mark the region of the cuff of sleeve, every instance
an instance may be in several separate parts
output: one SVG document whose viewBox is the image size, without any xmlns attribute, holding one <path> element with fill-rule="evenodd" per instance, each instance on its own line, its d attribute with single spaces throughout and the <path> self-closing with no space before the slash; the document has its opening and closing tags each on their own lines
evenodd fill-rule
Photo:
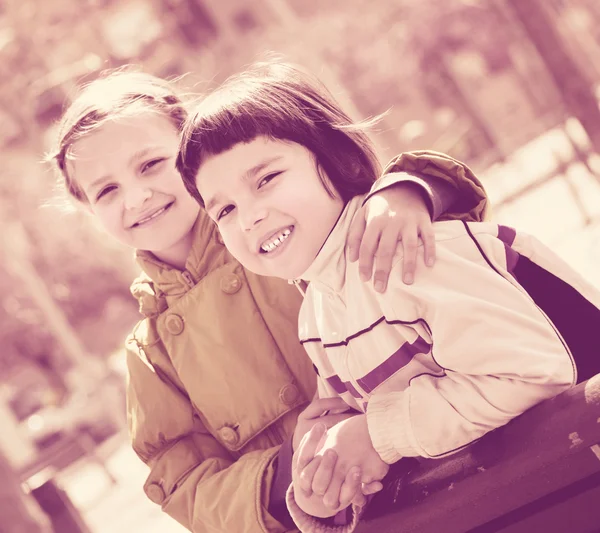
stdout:
<svg viewBox="0 0 600 533">
<path fill-rule="evenodd" d="M 303 533 L 349 533 L 353 532 L 357 525 L 363 508 L 353 505 L 351 508 L 351 516 L 349 522 L 344 524 L 336 525 L 322 521 L 319 519 L 304 512 L 297 504 L 294 497 L 293 485 L 290 485 L 286 495 L 286 501 L 289 512 L 298 529 Z"/>
<path fill-rule="evenodd" d="M 468 221 L 482 221 L 488 218 L 488 204 L 485 190 L 480 181 L 466 165 L 447 155 L 433 151 L 428 150 L 424 151 L 405 152 L 394 158 L 384 169 L 384 174 L 402 171 L 422 177 L 438 178 L 449 183 L 457 191 L 452 208 L 452 212 L 445 213 L 446 219 L 453 220 L 458 218 Z"/>
<path fill-rule="evenodd" d="M 363 205 L 374 195 L 379 193 L 395 185 L 406 183 L 413 183 L 422 189 L 422 195 L 433 221 L 442 214 L 443 207 L 441 202 L 428 182 L 424 179 L 414 174 L 405 172 L 394 172 L 386 175 L 377 180 L 364 200 Z"/>
<path fill-rule="evenodd" d="M 286 492 L 292 481 L 292 458 L 293 454 L 292 437 L 289 437 L 280 447 L 276 460 L 276 468 L 270 492 L 268 511 L 273 517 L 286 527 L 293 528 L 294 524 L 286 506 Z"/>
<path fill-rule="evenodd" d="M 374 447 L 383 461 L 389 464 L 395 463 L 403 457 L 414 457 L 420 455 L 411 430 L 408 399 L 407 394 L 403 391 L 371 396 L 367 409 L 367 421 L 369 433 Z"/>
</svg>

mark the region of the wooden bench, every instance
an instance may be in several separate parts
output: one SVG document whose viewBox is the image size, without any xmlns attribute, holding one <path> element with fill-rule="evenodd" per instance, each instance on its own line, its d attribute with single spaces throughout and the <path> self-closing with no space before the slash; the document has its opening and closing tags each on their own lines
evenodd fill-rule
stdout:
<svg viewBox="0 0 600 533">
<path fill-rule="evenodd" d="M 491 433 L 458 454 L 439 460 L 405 460 L 407 472 L 392 483 L 372 501 L 357 532 L 401 533 L 588 533 L 600 531 L 600 374 L 568 391 L 531 409 L 505 426 Z"/>
</svg>

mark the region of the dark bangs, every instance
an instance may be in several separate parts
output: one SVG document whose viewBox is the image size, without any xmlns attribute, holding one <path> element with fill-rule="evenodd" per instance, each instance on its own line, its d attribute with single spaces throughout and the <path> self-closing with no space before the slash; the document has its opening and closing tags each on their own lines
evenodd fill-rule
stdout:
<svg viewBox="0 0 600 533">
<path fill-rule="evenodd" d="M 302 145 L 314 154 L 318 167 L 326 173 L 339 196 L 346 202 L 354 196 L 368 192 L 380 171 L 374 148 L 364 129 L 367 124 L 356 124 L 345 114 L 324 87 L 296 67 L 280 63 L 258 64 L 242 74 L 232 78 L 202 101 L 191 113 L 183 128 L 181 145 L 176 164 L 187 189 L 196 200 L 202 203 L 196 184 L 196 176 L 205 158 L 222 153 L 241 143 L 249 143 L 261 135 L 274 140 L 290 141 Z M 328 183 L 322 182 L 329 191 Z"/>
</svg>

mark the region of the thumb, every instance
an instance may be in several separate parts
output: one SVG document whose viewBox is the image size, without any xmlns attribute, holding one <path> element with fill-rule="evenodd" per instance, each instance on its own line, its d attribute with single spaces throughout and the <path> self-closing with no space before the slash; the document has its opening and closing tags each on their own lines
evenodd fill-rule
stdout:
<svg viewBox="0 0 600 533">
<path fill-rule="evenodd" d="M 363 483 L 362 488 L 362 492 L 365 496 L 377 493 L 383 489 L 383 484 L 379 481 L 372 481 L 374 482 L 367 483 Z"/>
<path fill-rule="evenodd" d="M 350 409 L 344 400 L 339 397 L 332 397 L 330 398 L 319 398 L 311 402 L 300 415 L 303 419 L 312 419 L 320 417 L 329 411 Z"/>
<path fill-rule="evenodd" d="M 292 468 L 302 471 L 311 461 L 315 456 L 326 436 L 327 429 L 323 423 L 317 423 L 305 434 L 300 443 L 292 458 Z"/>
<path fill-rule="evenodd" d="M 341 422 L 346 420 L 351 417 L 356 416 L 357 412 L 349 412 L 341 413 L 337 414 L 333 414 L 320 417 L 320 420 L 325 424 L 328 429 L 336 425 Z"/>
</svg>

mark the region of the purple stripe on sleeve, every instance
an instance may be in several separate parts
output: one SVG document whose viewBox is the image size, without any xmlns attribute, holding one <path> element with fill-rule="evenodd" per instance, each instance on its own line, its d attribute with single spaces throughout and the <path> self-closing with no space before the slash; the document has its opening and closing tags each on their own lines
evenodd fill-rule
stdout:
<svg viewBox="0 0 600 533">
<path fill-rule="evenodd" d="M 363 397 L 362 396 L 354 387 L 351 382 L 344 382 L 344 384 L 347 390 L 353 397 L 358 399 Z"/>
<path fill-rule="evenodd" d="M 372 391 L 396 372 L 409 363 L 416 354 L 422 353 L 424 354 L 429 352 L 431 345 L 420 336 L 411 344 L 405 343 L 394 353 L 386 360 L 377 367 L 362 378 L 357 381 L 360 386 L 368 393 Z"/>
<path fill-rule="evenodd" d="M 508 246 L 512 246 L 513 243 L 516 236 L 516 232 L 513 228 L 506 226 L 502 225 L 498 225 L 498 238 L 502 241 Z"/>
<path fill-rule="evenodd" d="M 341 394 L 345 392 L 347 392 L 347 390 L 340 378 L 336 375 L 331 376 L 325 379 L 329 384 L 334 389 L 336 393 Z"/>
<path fill-rule="evenodd" d="M 341 394 L 348 392 L 355 398 L 362 398 L 361 394 L 353 387 L 352 383 L 348 382 L 342 382 L 339 376 L 333 375 L 325 379 L 332 387 L 336 393 Z"/>
</svg>

